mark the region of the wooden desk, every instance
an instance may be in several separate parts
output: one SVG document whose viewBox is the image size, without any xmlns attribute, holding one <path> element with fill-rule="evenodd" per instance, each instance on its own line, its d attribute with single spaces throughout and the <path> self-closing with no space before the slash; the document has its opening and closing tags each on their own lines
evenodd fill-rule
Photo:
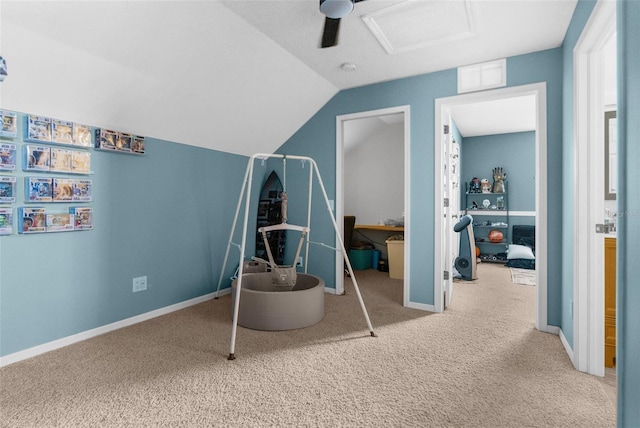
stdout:
<svg viewBox="0 0 640 428">
<path fill-rule="evenodd" d="M 389 232 L 404 232 L 404 227 L 402 226 L 396 226 L 374 225 L 355 225 L 355 229 L 368 230 L 386 231 Z"/>
</svg>

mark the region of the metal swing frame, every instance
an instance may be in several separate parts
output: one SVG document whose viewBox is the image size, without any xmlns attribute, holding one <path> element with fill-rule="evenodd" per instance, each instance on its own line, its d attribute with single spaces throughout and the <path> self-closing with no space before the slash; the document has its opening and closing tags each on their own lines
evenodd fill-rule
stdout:
<svg viewBox="0 0 640 428">
<path fill-rule="evenodd" d="M 324 198 L 328 214 L 334 227 L 336 239 L 339 244 L 337 249 L 321 243 L 320 245 L 341 252 L 346 265 L 371 336 L 376 338 L 366 307 L 362 298 L 356 278 L 341 236 L 321 177 L 316 162 L 310 157 L 292 155 L 257 153 L 249 158 L 232 226 L 215 296 L 219 296 L 220 289 L 228 261 L 230 249 L 232 245 L 240 247 L 239 264 L 237 275 L 236 292 L 233 311 L 233 320 L 228 360 L 235 360 L 235 346 L 237 331 L 239 308 L 242 286 L 247 233 L 253 176 L 254 164 L 257 159 L 263 161 L 270 158 L 282 159 L 285 170 L 287 159 L 309 162 L 310 168 L 309 172 L 307 226 L 290 226 L 285 223 L 279 227 L 298 230 L 303 229 L 307 230 L 305 252 L 307 262 L 309 247 L 309 227 L 311 216 L 311 200 L 314 172 L 317 179 Z M 242 235 L 242 241 L 240 245 L 234 244 L 233 239 L 237 225 L 243 198 L 245 199 L 245 204 Z M 307 272 L 308 261 L 305 265 L 305 272 Z M 285 171 L 285 184 L 286 182 L 286 170 Z"/>
</svg>

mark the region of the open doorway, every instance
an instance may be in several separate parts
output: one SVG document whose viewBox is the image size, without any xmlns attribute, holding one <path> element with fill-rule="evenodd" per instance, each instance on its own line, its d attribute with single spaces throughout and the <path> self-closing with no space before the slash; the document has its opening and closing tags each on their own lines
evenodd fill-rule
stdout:
<svg viewBox="0 0 640 428">
<path fill-rule="evenodd" d="M 408 179 L 409 175 L 409 163 L 407 157 L 409 150 L 409 106 L 391 108 L 339 116 L 336 119 L 336 218 L 341 219 L 346 215 L 356 215 L 356 226 L 382 253 L 382 257 L 386 256 L 385 239 L 393 234 L 402 233 L 404 238 L 401 272 L 403 283 L 403 305 L 407 306 L 408 302 L 409 242 L 410 232 Z M 338 254 L 336 260 L 336 293 L 340 294 L 344 293 L 344 276 L 342 256 Z M 393 175 L 393 179 L 384 181 L 385 175 Z M 373 184 L 374 179 L 383 179 L 378 185 Z M 379 192 L 383 192 L 388 196 L 380 198 Z M 354 233 L 354 239 L 358 239 L 358 235 Z M 344 210 L 348 206 L 350 213 Z M 343 224 L 339 221 L 339 226 L 343 228 Z M 340 230 L 343 237 L 345 230 Z"/>
<path fill-rule="evenodd" d="M 446 157 L 443 152 L 443 138 L 441 132 L 452 111 L 466 105 L 481 103 L 488 103 L 511 98 L 532 97 L 534 101 L 535 143 L 535 225 L 536 259 L 536 328 L 542 331 L 558 333 L 558 328 L 547 325 L 547 221 L 546 170 L 547 166 L 546 135 L 546 84 L 534 84 L 461 95 L 436 100 L 435 121 L 435 149 L 436 169 L 435 178 L 436 200 L 443 200 L 444 186 L 444 175 L 447 168 Z M 452 271 L 451 260 L 444 256 L 445 248 L 450 247 L 454 244 L 446 241 L 451 234 L 441 232 L 448 229 L 458 213 L 451 212 L 448 204 L 435 204 L 435 251 L 434 302 L 436 311 L 441 313 L 444 308 L 443 292 L 451 285 L 446 282 L 451 280 L 448 275 L 442 275 L 446 271 Z"/>
</svg>

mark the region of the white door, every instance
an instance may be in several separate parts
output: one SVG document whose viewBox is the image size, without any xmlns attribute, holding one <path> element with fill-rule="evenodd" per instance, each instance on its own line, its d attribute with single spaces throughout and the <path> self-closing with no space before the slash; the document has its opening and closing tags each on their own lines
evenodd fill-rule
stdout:
<svg viewBox="0 0 640 428">
<path fill-rule="evenodd" d="M 451 133 L 451 119 L 449 111 L 445 111 L 443 133 L 442 141 L 444 146 L 442 152 L 443 171 L 444 219 L 444 227 L 442 231 L 444 244 L 444 273 L 443 277 L 444 305 L 444 310 L 450 305 L 453 292 L 453 267 L 455 260 L 457 236 L 453 229 L 454 223 L 454 214 L 457 218 L 457 211 L 456 207 L 459 203 L 459 194 L 456 198 L 455 186 L 459 183 L 459 168 L 457 163 L 459 159 L 459 150 L 454 153 L 453 140 Z"/>
<path fill-rule="evenodd" d="M 451 137 L 450 165 L 451 185 L 451 195 L 449 203 L 452 217 L 452 226 L 450 232 L 452 237 L 451 241 L 453 244 L 451 249 L 452 255 L 452 264 L 455 264 L 455 260 L 459 255 L 459 246 L 460 234 L 455 232 L 453 229 L 453 225 L 459 221 L 461 215 L 460 204 L 461 198 L 460 194 L 461 190 L 460 179 L 460 146 L 458 141 L 456 141 L 454 137 Z M 451 121 L 449 125 L 453 125 Z"/>
</svg>

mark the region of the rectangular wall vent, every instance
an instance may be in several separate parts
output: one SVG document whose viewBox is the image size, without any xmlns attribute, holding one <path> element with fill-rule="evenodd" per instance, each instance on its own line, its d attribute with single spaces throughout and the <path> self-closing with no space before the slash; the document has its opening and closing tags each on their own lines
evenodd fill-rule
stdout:
<svg viewBox="0 0 640 428">
<path fill-rule="evenodd" d="M 506 59 L 499 59 L 501 60 L 492 61 L 458 68 L 458 93 L 464 93 L 495 88 L 506 86 Z"/>
</svg>

